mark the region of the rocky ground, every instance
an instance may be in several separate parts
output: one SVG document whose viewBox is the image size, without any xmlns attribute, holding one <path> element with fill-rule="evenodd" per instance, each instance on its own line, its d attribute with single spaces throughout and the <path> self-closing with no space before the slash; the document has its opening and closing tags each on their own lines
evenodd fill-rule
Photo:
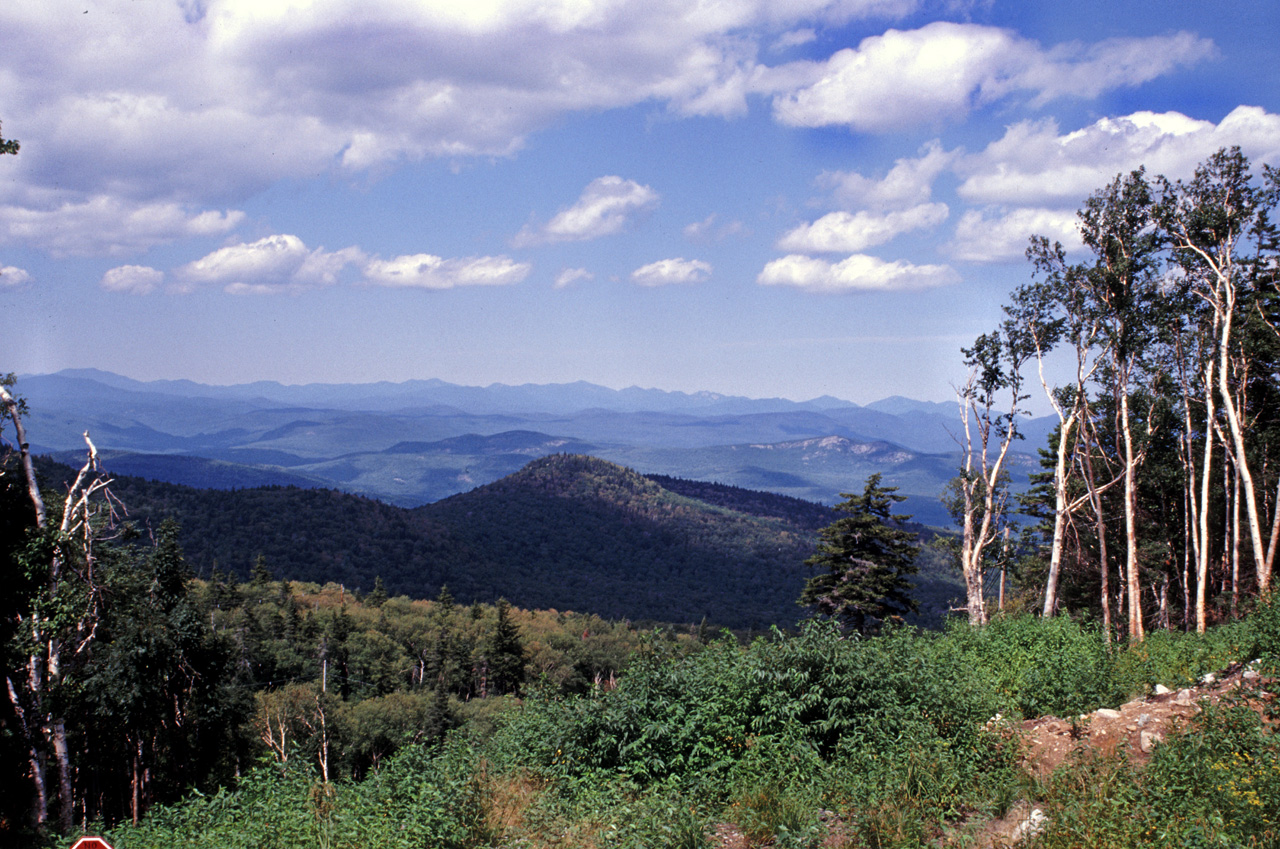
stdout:
<svg viewBox="0 0 1280 849">
<path fill-rule="evenodd" d="M 1255 688 L 1260 677 L 1256 671 L 1235 664 L 1219 674 L 1206 676 L 1198 686 L 1172 691 L 1159 685 L 1151 695 L 1134 699 L 1114 708 L 1105 708 L 1072 719 L 1048 716 L 1003 726 L 1012 737 L 1019 737 L 1024 747 L 1024 766 L 1031 775 L 1044 779 L 1067 760 L 1073 751 L 1084 745 L 1108 753 L 1126 749 L 1130 762 L 1141 765 L 1149 759 L 1152 748 L 1174 729 L 1200 711 L 1202 700 L 1216 701 Z M 975 824 L 963 830 L 963 845 L 991 849 L 1014 846 L 1043 821 L 1044 814 L 1025 802 L 1014 805 L 1003 818 Z M 752 849 L 752 845 L 736 825 L 724 823 L 717 826 L 713 844 L 721 849 Z M 845 825 L 828 812 L 822 812 L 829 835 L 823 846 L 838 847 L 844 844 Z M 1001 726 L 998 718 L 993 721 L 993 727 Z"/>
<path fill-rule="evenodd" d="M 1039 778 L 1046 778 L 1069 758 L 1074 750 L 1085 745 L 1107 754 L 1126 750 L 1129 762 L 1140 766 L 1150 759 L 1152 750 L 1172 731 L 1200 711 L 1203 701 L 1215 703 L 1228 696 L 1240 695 L 1257 687 L 1260 677 L 1257 671 L 1236 664 L 1217 674 L 1206 675 L 1198 686 L 1172 691 L 1158 684 L 1151 695 L 1134 699 L 1115 708 L 1102 708 L 1092 713 L 1069 719 L 1048 716 L 1022 722 L 1020 729 L 1025 748 L 1024 766 L 1029 773 Z M 983 824 L 975 836 L 974 844 L 981 849 L 998 849 L 1014 845 L 1044 820 L 1044 814 L 1025 802 L 1014 806 L 1005 817 Z"/>
</svg>

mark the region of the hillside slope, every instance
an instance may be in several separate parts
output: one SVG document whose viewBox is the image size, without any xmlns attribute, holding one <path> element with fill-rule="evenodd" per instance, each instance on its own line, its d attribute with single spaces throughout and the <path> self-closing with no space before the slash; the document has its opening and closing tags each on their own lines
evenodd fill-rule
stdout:
<svg viewBox="0 0 1280 849">
<path fill-rule="evenodd" d="M 272 486 L 235 490 L 200 489 L 121 476 L 113 488 L 128 508 L 128 518 L 145 531 L 171 516 L 180 520 L 187 559 L 197 573 L 208 576 L 214 568 L 246 579 L 258 555 L 278 578 L 343 584 L 350 589 L 370 589 L 379 576 L 390 593 L 430 599 L 446 584 L 458 600 L 492 602 L 503 596 L 519 607 L 582 611 L 619 619 L 698 623 L 749 629 L 794 625 L 804 612 L 795 604 L 807 574 L 802 562 L 812 553 L 817 531 L 835 517 L 830 508 L 801 500 L 719 484 L 646 477 L 616 464 L 582 455 L 555 455 L 534 460 L 512 475 L 440 502 L 409 510 L 334 490 Z M 960 591 L 953 578 L 932 571 L 918 580 L 925 618 L 931 621 Z M 70 469 L 49 465 L 48 477 L 66 476 Z"/>
<path fill-rule="evenodd" d="M 757 517 L 676 495 L 631 470 L 588 456 L 559 455 L 535 460 L 513 476 L 414 511 L 450 528 L 469 547 L 487 553 L 496 568 L 508 567 L 507 581 L 522 584 L 522 603 L 530 607 L 587 609 L 605 616 L 697 622 L 705 617 L 711 622 L 742 627 L 793 624 L 801 612 L 794 604 L 804 580 L 802 562 L 812 550 L 812 533 L 782 519 Z"/>
</svg>

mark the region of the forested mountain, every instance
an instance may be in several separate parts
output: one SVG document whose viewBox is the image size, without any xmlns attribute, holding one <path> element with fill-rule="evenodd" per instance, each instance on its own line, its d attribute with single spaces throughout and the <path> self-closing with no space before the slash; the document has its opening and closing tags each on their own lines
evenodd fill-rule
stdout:
<svg viewBox="0 0 1280 849">
<path fill-rule="evenodd" d="M 793 625 L 802 613 L 796 602 L 807 574 L 801 564 L 812 553 L 817 531 L 836 516 L 828 506 L 719 484 L 644 476 L 606 461 L 579 455 L 555 455 L 535 460 L 514 475 L 434 504 L 410 510 L 328 489 L 267 486 L 233 491 L 198 489 L 128 477 L 118 477 L 112 489 L 128 508 L 128 518 L 143 527 L 157 527 L 164 518 L 178 519 L 185 556 L 198 575 L 210 575 L 214 569 L 245 579 L 259 555 L 277 577 L 321 583 L 331 581 L 368 591 L 379 576 L 390 593 L 432 598 L 445 584 L 461 602 L 509 600 L 521 607 L 584 611 L 607 617 L 754 628 Z M 960 591 L 954 580 L 934 569 L 920 576 L 922 615 L 932 622 Z"/>
</svg>

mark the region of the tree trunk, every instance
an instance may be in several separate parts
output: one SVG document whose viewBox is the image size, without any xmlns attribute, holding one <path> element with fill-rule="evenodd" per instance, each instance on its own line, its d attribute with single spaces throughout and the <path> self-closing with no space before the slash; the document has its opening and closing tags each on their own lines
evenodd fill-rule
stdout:
<svg viewBox="0 0 1280 849">
<path fill-rule="evenodd" d="M 1125 484 L 1124 498 L 1126 545 L 1126 580 L 1128 596 L 1128 634 L 1130 641 L 1141 642 L 1145 637 L 1140 591 L 1140 565 L 1138 561 L 1138 547 L 1136 523 L 1136 504 L 1137 500 L 1136 467 L 1127 391 L 1127 385 L 1120 390 L 1120 420 L 1125 458 L 1124 480 Z"/>
<path fill-rule="evenodd" d="M 1067 467 L 1068 445 L 1077 414 L 1073 411 L 1072 415 L 1060 419 L 1060 436 L 1056 454 L 1055 473 L 1055 515 L 1048 576 L 1047 576 L 1042 616 L 1047 618 L 1056 615 L 1058 603 L 1057 598 L 1066 522 L 1068 516 L 1067 493 Z"/>
<path fill-rule="evenodd" d="M 1211 357 L 1205 367 L 1205 404 L 1204 453 L 1200 474 L 1201 493 L 1199 505 L 1198 532 L 1199 542 L 1197 565 L 1196 612 L 1196 627 L 1198 632 L 1203 633 L 1207 630 L 1207 590 L 1209 579 L 1208 573 L 1210 557 L 1209 532 L 1209 505 L 1211 470 L 1216 429 L 1214 423 L 1216 414 L 1213 387 L 1214 364 Z"/>
<path fill-rule="evenodd" d="M 1240 501 L 1241 477 L 1238 471 L 1233 476 L 1232 481 L 1230 535 L 1231 547 L 1230 559 L 1231 565 L 1231 584 L 1230 615 L 1233 620 L 1238 619 L 1238 610 L 1240 526 Z"/>
<path fill-rule="evenodd" d="M 34 730 L 29 723 L 20 697 L 11 677 L 6 677 L 7 691 L 27 749 L 28 763 L 35 796 L 31 820 L 38 830 L 42 830 L 47 820 L 48 804 L 44 764 L 37 744 Z"/>
</svg>

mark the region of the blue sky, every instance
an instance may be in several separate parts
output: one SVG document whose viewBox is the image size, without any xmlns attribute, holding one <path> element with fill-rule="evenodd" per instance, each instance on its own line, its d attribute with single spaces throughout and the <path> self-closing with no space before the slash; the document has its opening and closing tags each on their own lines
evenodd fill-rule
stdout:
<svg viewBox="0 0 1280 849">
<path fill-rule="evenodd" d="M 922 0 L 279 0 L 81 0 L 77 3 L 13 0 L 0 7 L 0 122 L 22 152 L 0 159 L 0 305 L 6 318 L 0 370 L 33 373 L 94 366 L 140 379 L 187 378 L 209 383 L 398 381 L 433 377 L 464 384 L 574 382 L 801 399 L 827 394 L 864 403 L 892 394 L 946 401 L 964 377 L 959 348 L 996 323 L 1003 297 L 1030 274 L 1023 252 L 1032 232 L 1074 244 L 1074 211 L 1091 191 L 1137 165 L 1178 179 L 1220 146 L 1239 145 L 1257 163 L 1280 164 L 1280 5 L 1268 0 L 1201 2 L 926 2 Z"/>
</svg>

